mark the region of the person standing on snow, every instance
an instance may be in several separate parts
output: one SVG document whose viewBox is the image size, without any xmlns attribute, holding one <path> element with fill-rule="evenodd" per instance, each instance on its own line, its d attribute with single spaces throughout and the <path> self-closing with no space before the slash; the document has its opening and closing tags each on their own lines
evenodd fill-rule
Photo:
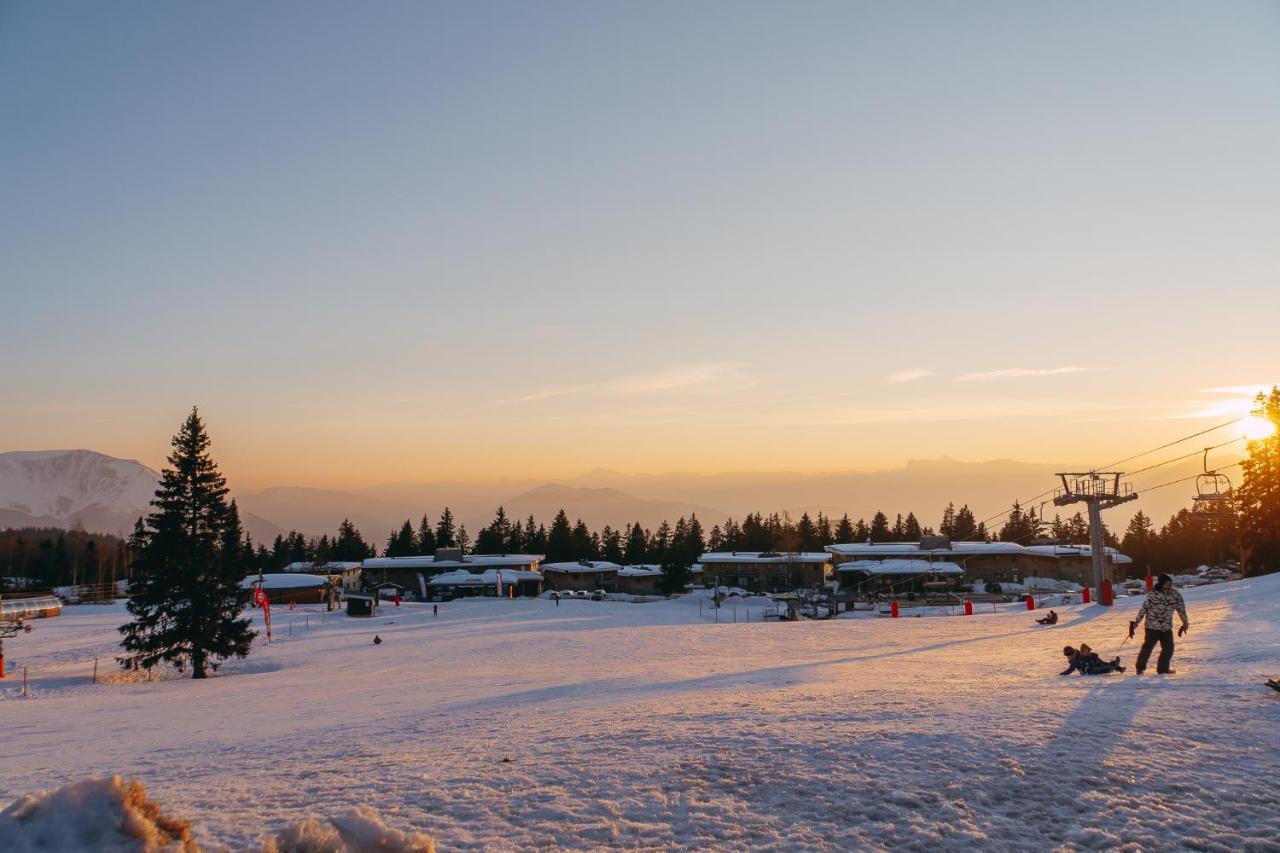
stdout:
<svg viewBox="0 0 1280 853">
<path fill-rule="evenodd" d="M 1181 618 L 1181 625 L 1177 632 L 1179 638 L 1190 628 L 1184 601 L 1181 595 L 1172 585 L 1172 578 L 1167 574 L 1161 574 L 1153 590 L 1147 596 L 1135 619 L 1129 623 L 1129 638 L 1134 637 L 1137 627 L 1146 619 L 1146 625 L 1144 639 L 1135 664 L 1135 672 L 1140 675 L 1145 671 L 1151 652 L 1158 641 L 1161 647 L 1156 668 L 1157 674 L 1170 674 L 1174 672 L 1170 667 L 1174 649 L 1174 635 L 1172 620 L 1175 610 Z"/>
</svg>

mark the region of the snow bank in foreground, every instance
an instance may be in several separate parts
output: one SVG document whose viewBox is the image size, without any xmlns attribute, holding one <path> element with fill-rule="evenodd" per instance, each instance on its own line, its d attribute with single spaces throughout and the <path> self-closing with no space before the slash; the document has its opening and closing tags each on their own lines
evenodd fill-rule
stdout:
<svg viewBox="0 0 1280 853">
<path fill-rule="evenodd" d="M 434 853 L 435 847 L 432 839 L 420 833 L 407 833 L 387 827 L 372 808 L 356 807 L 340 817 L 332 818 L 327 822 L 309 818 L 283 830 L 274 837 L 263 837 L 261 853 L 339 853 L 377 850 L 392 853 Z"/>
<path fill-rule="evenodd" d="M 106 778 L 90 778 L 70 783 L 58 789 L 20 798 L 0 813 L 0 839 L 4 840 L 3 850 L 18 853 L 55 850 L 70 853 L 105 851 L 112 853 L 199 853 L 189 822 L 164 815 L 159 806 L 148 799 L 143 785 L 136 781 L 124 782 L 119 775 Z M 370 849 L 394 853 L 435 853 L 433 839 L 418 833 L 408 833 L 387 827 L 371 808 L 358 807 L 328 821 L 307 818 L 275 834 L 260 837 L 261 853 L 353 853 Z"/>
<path fill-rule="evenodd" d="M 163 814 L 157 805 L 149 800 L 141 783 L 134 781 L 126 783 L 118 775 L 107 778 L 90 778 L 70 783 L 58 789 L 20 798 L 0 813 L 0 839 L 5 839 L 6 850 L 23 851 L 124 851 L 196 851 L 189 823 Z"/>
</svg>

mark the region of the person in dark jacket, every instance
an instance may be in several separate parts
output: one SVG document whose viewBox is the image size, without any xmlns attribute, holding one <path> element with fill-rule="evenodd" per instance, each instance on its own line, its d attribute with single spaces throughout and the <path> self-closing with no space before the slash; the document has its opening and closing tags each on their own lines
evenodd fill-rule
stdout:
<svg viewBox="0 0 1280 853">
<path fill-rule="evenodd" d="M 1035 620 L 1038 624 L 1045 625 L 1054 625 L 1058 622 L 1059 616 L 1052 608 L 1045 617 Z"/>
<path fill-rule="evenodd" d="M 1078 650 L 1070 646 L 1063 647 L 1063 655 L 1069 658 L 1069 668 L 1060 675 L 1069 675 L 1077 671 L 1084 675 L 1106 674 L 1112 672 L 1124 672 L 1124 667 L 1120 665 L 1119 657 L 1114 658 L 1110 662 L 1106 662 L 1086 644 L 1082 644 Z"/>
<path fill-rule="evenodd" d="M 1162 646 L 1156 668 L 1157 674 L 1172 674 L 1174 670 L 1170 666 L 1174 652 L 1174 634 L 1172 621 L 1175 611 L 1182 621 L 1177 633 L 1180 638 L 1189 628 L 1189 621 L 1182 595 L 1172 586 L 1172 578 L 1167 574 L 1161 574 L 1153 590 L 1147 596 L 1135 619 L 1129 623 L 1129 638 L 1134 637 L 1137 628 L 1145 618 L 1146 624 L 1144 639 L 1135 664 L 1135 673 L 1140 675 L 1145 671 L 1152 651 L 1157 642 Z"/>
</svg>

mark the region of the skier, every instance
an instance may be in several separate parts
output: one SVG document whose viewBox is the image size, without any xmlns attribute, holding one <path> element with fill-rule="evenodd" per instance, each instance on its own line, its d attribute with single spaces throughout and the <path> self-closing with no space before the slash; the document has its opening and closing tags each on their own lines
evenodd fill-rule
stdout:
<svg viewBox="0 0 1280 853">
<path fill-rule="evenodd" d="M 1167 574 L 1161 574 L 1154 588 L 1147 596 L 1134 620 L 1129 623 L 1129 637 L 1133 638 L 1139 624 L 1146 620 L 1144 639 L 1135 664 L 1135 673 L 1141 675 L 1145 671 L 1152 651 L 1157 642 L 1162 646 L 1156 668 L 1157 674 L 1173 674 L 1170 664 L 1174 653 L 1174 632 L 1172 626 L 1173 612 L 1177 612 L 1182 622 L 1176 634 L 1181 637 L 1190 627 L 1183 597 L 1172 585 L 1172 578 Z"/>
<path fill-rule="evenodd" d="M 1045 625 L 1055 625 L 1058 621 L 1059 618 L 1057 612 L 1051 609 L 1047 615 L 1039 619 L 1035 620 L 1038 624 Z"/>
<path fill-rule="evenodd" d="M 1077 671 L 1082 675 L 1093 675 L 1124 671 L 1124 667 L 1120 665 L 1119 656 L 1106 663 L 1086 644 L 1082 644 L 1078 650 L 1070 646 L 1063 647 L 1063 655 L 1069 658 L 1069 669 L 1059 674 L 1065 676 Z"/>
<path fill-rule="evenodd" d="M 433 617 L 439 616 L 438 615 L 438 604 L 433 604 Z"/>
<path fill-rule="evenodd" d="M 373 639 L 373 645 L 380 645 L 383 641 L 379 635 L 375 635 Z"/>
</svg>

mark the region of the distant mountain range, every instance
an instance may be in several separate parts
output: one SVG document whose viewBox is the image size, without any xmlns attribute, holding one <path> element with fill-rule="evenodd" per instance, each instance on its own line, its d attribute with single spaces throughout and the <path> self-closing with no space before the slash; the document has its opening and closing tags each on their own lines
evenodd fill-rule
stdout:
<svg viewBox="0 0 1280 853">
<path fill-rule="evenodd" d="M 1054 472 L 1065 466 L 1004 460 L 972 463 L 946 459 L 908 461 L 905 467 L 883 471 L 810 474 L 743 472 L 702 475 L 678 474 L 632 475 L 599 469 L 561 483 L 526 481 L 398 483 L 346 491 L 284 486 L 236 494 L 244 525 L 257 542 L 270 542 L 277 534 L 295 529 L 309 535 L 332 534 L 347 517 L 378 547 L 407 518 L 416 526 L 423 513 L 435 521 L 446 504 L 474 536 L 502 505 L 509 516 L 522 519 L 530 515 L 548 526 L 559 508 L 594 529 L 636 522 L 653 530 L 662 522 L 696 513 L 707 527 L 752 511 L 802 513 L 869 518 L 879 508 L 891 515 L 915 511 L 924 525 L 936 525 L 947 502 L 969 505 L 980 519 L 1004 511 L 1015 497 L 1026 498 L 1054 488 Z M 148 511 L 159 475 L 135 460 L 121 460 L 88 450 L 0 452 L 0 527 L 53 526 L 127 535 L 137 518 Z M 1121 532 L 1133 512 L 1141 508 L 1159 524 L 1190 500 L 1191 484 L 1180 484 L 1108 514 L 1109 527 Z M 1194 460 L 1141 475 L 1138 488 L 1194 473 Z"/>
<path fill-rule="evenodd" d="M 78 528 L 91 532 L 128 536 L 138 518 L 148 513 L 159 479 L 157 472 L 137 461 L 118 459 L 88 449 L 44 451 L 15 451 L 0 453 L 0 527 L 37 527 Z M 244 528 L 258 541 L 271 541 L 282 529 L 250 512 L 241 512 Z"/>
</svg>

